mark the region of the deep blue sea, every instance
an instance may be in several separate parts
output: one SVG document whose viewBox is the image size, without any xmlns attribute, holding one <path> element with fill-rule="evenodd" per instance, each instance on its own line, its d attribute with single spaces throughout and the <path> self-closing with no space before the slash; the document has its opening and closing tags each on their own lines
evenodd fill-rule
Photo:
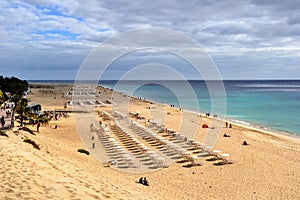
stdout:
<svg viewBox="0 0 300 200">
<path fill-rule="evenodd" d="M 225 88 L 225 104 L 226 110 L 225 117 L 234 121 L 238 121 L 242 123 L 248 123 L 257 127 L 278 130 L 300 135 L 300 80 L 250 80 L 245 81 L 223 81 Z M 186 93 L 186 82 L 180 81 L 165 81 L 158 84 L 156 80 L 151 83 L 144 83 L 140 81 L 126 81 L 116 86 L 118 90 L 134 96 L 145 98 L 157 102 L 171 104 L 181 108 L 203 113 L 209 112 L 216 115 L 221 113 L 212 113 L 212 101 L 207 85 L 208 82 L 200 81 L 188 81 L 193 91 L 195 91 L 197 104 L 195 104 L 195 98 Z M 101 81 L 99 84 L 106 87 L 114 89 L 117 81 Z M 28 81 L 31 82 L 46 82 L 73 83 L 73 81 Z M 183 94 L 184 98 L 178 98 L 178 92 Z M 171 84 L 172 88 L 168 88 Z"/>
</svg>

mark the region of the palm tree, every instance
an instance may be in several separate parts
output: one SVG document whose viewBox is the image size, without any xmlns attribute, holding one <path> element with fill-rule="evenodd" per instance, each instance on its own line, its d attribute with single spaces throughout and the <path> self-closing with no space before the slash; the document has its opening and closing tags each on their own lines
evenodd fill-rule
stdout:
<svg viewBox="0 0 300 200">
<path fill-rule="evenodd" d="M 18 115 L 19 113 L 20 121 L 20 126 L 23 126 L 23 122 L 25 117 L 26 117 L 30 114 L 30 110 L 26 109 L 28 104 L 28 99 L 24 98 L 21 98 L 21 100 L 17 102 L 15 106 L 16 112 Z"/>
<path fill-rule="evenodd" d="M 19 103 L 19 101 L 20 103 L 23 97 L 23 96 L 19 94 L 15 94 L 11 97 L 10 101 L 13 102 L 14 102 L 14 109 L 13 107 L 14 111 L 17 107 Z"/>
</svg>

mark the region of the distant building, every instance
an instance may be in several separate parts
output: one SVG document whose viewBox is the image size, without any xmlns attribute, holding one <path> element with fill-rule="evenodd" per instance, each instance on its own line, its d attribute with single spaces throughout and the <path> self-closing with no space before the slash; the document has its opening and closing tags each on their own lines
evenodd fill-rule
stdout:
<svg viewBox="0 0 300 200">
<path fill-rule="evenodd" d="M 41 105 L 37 103 L 32 103 L 34 104 L 28 105 L 30 106 L 26 107 L 32 111 L 32 113 L 38 114 L 41 110 Z"/>
</svg>

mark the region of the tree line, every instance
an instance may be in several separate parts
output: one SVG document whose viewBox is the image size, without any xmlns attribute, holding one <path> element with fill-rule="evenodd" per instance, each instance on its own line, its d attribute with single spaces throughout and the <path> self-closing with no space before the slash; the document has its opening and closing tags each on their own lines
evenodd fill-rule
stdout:
<svg viewBox="0 0 300 200">
<path fill-rule="evenodd" d="M 13 96 L 14 94 L 23 95 L 28 89 L 28 85 L 29 85 L 27 81 L 25 80 L 21 80 L 15 77 L 10 77 L 12 78 L 0 76 L 0 89 L 3 93 L 8 92 L 12 94 Z"/>
<path fill-rule="evenodd" d="M 26 108 L 28 104 L 28 101 L 24 96 L 28 89 L 28 82 L 25 80 L 21 80 L 15 77 L 10 77 L 12 78 L 0 76 L 0 104 L 2 104 L 6 101 L 8 100 L 12 102 L 14 102 L 15 106 L 14 106 L 13 110 L 20 115 L 21 125 L 22 127 L 23 123 L 23 119 L 25 116 L 26 112 Z M 10 97 L 5 93 L 11 93 Z"/>
</svg>

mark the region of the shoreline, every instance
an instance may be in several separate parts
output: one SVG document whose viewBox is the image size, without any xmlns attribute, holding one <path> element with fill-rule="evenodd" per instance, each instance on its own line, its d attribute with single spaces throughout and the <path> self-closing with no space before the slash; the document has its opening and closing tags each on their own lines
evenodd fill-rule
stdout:
<svg viewBox="0 0 300 200">
<path fill-rule="evenodd" d="M 220 121 L 221 122 L 225 123 L 226 121 L 234 125 L 245 128 L 260 132 L 265 134 L 282 136 L 295 139 L 300 140 L 300 135 L 296 133 L 289 132 L 287 131 L 274 129 L 270 127 L 266 126 L 262 124 L 255 124 L 250 122 L 237 119 L 229 118 L 227 120 L 225 116 L 224 119 L 220 118 L 206 117 L 204 112 L 203 113 L 188 109 L 184 109 L 182 110 L 203 117 Z M 113 89 L 115 88 L 110 88 L 104 85 L 98 84 L 96 86 L 100 87 L 107 89 L 112 89 L 114 93 L 115 92 L 119 93 L 120 94 L 124 94 L 131 97 L 131 98 L 135 98 L 137 100 L 148 103 L 155 104 L 162 106 L 166 106 L 167 108 L 171 104 L 159 102 L 141 97 L 128 95 L 126 92 L 122 91 L 117 91 Z M 39 82 L 29 82 L 29 84 L 34 85 L 63 85 L 74 86 L 74 83 L 65 83 L 55 82 L 51 83 Z M 181 108 L 175 106 L 174 108 L 180 109 Z M 88 84 L 86 85 L 90 85 L 92 84 Z"/>
<path fill-rule="evenodd" d="M 286 131 L 273 129 L 273 128 L 265 126 L 258 124 L 254 124 L 250 122 L 229 118 L 226 120 L 224 116 L 224 119 L 205 116 L 205 113 L 203 113 L 192 110 L 180 108 L 175 106 L 174 108 L 181 109 L 182 109 L 182 111 L 197 115 L 198 117 L 199 115 L 202 117 L 208 118 L 212 120 L 216 120 L 224 123 L 224 125 L 226 121 L 232 124 L 241 127 L 248 129 L 250 129 L 265 134 L 277 136 L 282 136 L 295 139 L 300 140 L 300 135 L 295 133 L 293 133 Z M 102 87 L 106 89 L 112 89 L 114 93 L 115 92 L 119 93 L 120 94 L 124 94 L 131 97 L 131 98 L 135 98 L 136 100 L 143 101 L 143 102 L 155 104 L 168 107 L 170 104 L 159 102 L 141 97 L 141 98 L 137 96 L 131 96 L 126 93 L 127 92 L 121 91 L 117 91 L 112 88 L 107 87 L 99 84 L 98 86 Z M 248 124 L 243 124 L 246 123 Z"/>
</svg>

